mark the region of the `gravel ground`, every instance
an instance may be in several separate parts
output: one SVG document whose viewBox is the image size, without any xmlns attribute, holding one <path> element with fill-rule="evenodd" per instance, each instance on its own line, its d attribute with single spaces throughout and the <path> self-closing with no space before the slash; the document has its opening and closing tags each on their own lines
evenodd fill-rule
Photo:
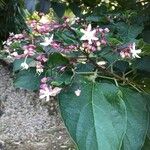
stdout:
<svg viewBox="0 0 150 150">
<path fill-rule="evenodd" d="M 38 97 L 36 93 L 28 92 L 23 90 L 15 89 L 13 86 L 12 79 L 9 71 L 5 67 L 0 66 L 0 150 L 73 150 L 74 147 L 58 114 L 57 105 L 55 99 L 48 103 L 42 102 Z"/>
</svg>

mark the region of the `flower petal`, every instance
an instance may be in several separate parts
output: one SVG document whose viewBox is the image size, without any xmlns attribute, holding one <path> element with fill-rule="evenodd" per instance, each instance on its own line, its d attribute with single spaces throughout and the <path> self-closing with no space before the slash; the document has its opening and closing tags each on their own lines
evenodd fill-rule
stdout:
<svg viewBox="0 0 150 150">
<path fill-rule="evenodd" d="M 76 97 L 77 96 L 80 96 L 81 92 L 80 88 L 79 90 L 78 88 L 75 92 Z"/>
<path fill-rule="evenodd" d="M 91 24 L 89 24 L 87 28 L 87 31 L 90 32 L 92 28 Z"/>
</svg>

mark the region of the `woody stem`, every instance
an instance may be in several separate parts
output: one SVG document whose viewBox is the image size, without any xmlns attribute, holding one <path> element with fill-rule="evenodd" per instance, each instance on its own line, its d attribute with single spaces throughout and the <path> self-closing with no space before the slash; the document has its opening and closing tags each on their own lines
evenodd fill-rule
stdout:
<svg viewBox="0 0 150 150">
<path fill-rule="evenodd" d="M 86 51 L 82 51 L 86 57 L 87 59 L 88 61 L 89 59 L 89 63 L 90 62 L 101 72 L 111 77 L 113 77 L 117 80 L 121 81 L 131 86 L 139 92 L 143 91 L 143 89 L 141 89 L 141 87 L 137 85 L 134 85 L 136 84 L 132 82 L 125 78 L 123 78 L 120 76 L 104 68 L 103 68 L 96 63 L 93 59 L 89 57 L 89 55 Z"/>
</svg>

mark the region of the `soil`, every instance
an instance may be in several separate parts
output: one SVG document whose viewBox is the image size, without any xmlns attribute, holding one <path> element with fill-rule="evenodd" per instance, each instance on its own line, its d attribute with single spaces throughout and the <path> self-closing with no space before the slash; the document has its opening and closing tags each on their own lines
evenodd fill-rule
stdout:
<svg viewBox="0 0 150 150">
<path fill-rule="evenodd" d="M 10 72 L 7 68 L 0 66 L 0 150 L 73 150 L 75 149 L 70 137 L 69 136 L 58 112 L 57 101 L 53 99 L 49 102 L 42 101 L 38 98 L 38 94 L 31 92 L 14 88 L 13 83 L 12 76 Z"/>
</svg>

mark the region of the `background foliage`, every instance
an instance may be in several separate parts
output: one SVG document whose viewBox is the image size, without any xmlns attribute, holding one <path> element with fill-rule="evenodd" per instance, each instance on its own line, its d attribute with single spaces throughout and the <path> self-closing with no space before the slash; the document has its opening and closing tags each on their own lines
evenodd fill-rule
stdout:
<svg viewBox="0 0 150 150">
<path fill-rule="evenodd" d="M 6 38 L 8 34 L 8 32 L 13 32 L 17 33 L 20 30 L 25 29 L 24 18 L 25 12 L 24 14 L 24 9 L 26 8 L 31 12 L 35 10 L 37 10 L 44 13 L 48 12 L 51 7 L 53 8 L 58 16 L 61 17 L 65 14 L 66 11 L 70 11 L 70 10 L 77 16 L 83 17 L 88 15 L 90 19 L 91 18 L 90 13 L 93 17 L 95 14 L 95 18 L 92 19 L 96 19 L 100 21 L 96 15 L 101 15 L 102 19 L 107 19 L 108 22 L 110 18 L 103 18 L 109 14 L 120 15 L 118 14 L 122 13 L 124 18 L 126 15 L 130 15 L 130 17 L 134 16 L 136 12 L 137 14 L 135 15 L 139 17 L 135 18 L 138 19 L 137 23 L 144 23 L 145 27 L 144 25 L 143 37 L 147 40 L 150 38 L 148 36 L 150 32 L 149 30 L 150 24 L 150 5 L 149 0 L 118 0 L 87 0 L 64 0 L 62 1 L 54 0 L 6 0 L 0 0 L 0 29 L 1 27 L 0 35 L 0 39 Z M 87 15 L 83 15 L 83 11 L 87 11 Z M 104 7 L 99 8 L 98 5 L 100 5 Z"/>
</svg>

